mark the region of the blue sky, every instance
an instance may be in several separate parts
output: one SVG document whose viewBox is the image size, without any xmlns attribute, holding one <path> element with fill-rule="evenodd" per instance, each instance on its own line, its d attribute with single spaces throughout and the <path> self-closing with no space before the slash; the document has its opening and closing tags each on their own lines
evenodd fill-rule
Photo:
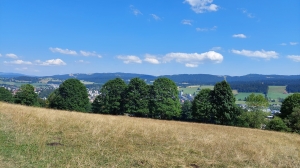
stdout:
<svg viewBox="0 0 300 168">
<path fill-rule="evenodd" d="M 35 0 L 0 0 L 0 72 L 13 72 L 39 76 L 46 75 L 77 73 L 92 73 L 115 72 L 140 73 L 154 75 L 183 74 L 244 75 L 252 73 L 261 74 L 276 74 L 289 75 L 300 74 L 300 0 L 278 0 L 274 1 L 264 0 L 129 0 L 51 0 L 47 1 Z"/>
</svg>

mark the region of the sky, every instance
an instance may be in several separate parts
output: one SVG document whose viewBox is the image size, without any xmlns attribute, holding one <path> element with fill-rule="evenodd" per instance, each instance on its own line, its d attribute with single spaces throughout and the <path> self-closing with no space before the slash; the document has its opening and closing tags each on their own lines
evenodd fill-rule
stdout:
<svg viewBox="0 0 300 168">
<path fill-rule="evenodd" d="M 300 0 L 225 0 L 87 0 L 50 0 L 46 1 L 36 0 L 0 0 L 0 72 L 10 72 L 36 76 L 79 73 L 104 73 L 119 72 L 155 75 L 190 74 L 206 74 L 239 76 L 249 74 L 261 74 L 300 75 Z"/>
</svg>

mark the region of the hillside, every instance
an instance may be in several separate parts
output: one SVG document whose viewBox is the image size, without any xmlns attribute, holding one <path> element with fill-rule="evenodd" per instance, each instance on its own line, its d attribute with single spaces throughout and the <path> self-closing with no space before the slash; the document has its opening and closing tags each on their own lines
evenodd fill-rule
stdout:
<svg viewBox="0 0 300 168">
<path fill-rule="evenodd" d="M 25 81 L 28 83 L 34 83 L 38 82 L 45 83 L 46 80 L 49 83 L 53 83 L 60 84 L 64 80 L 71 78 L 75 78 L 77 79 L 94 83 L 102 84 L 110 80 L 114 79 L 118 77 L 125 81 L 129 81 L 130 79 L 138 77 L 144 80 L 148 83 L 150 83 L 159 77 L 166 77 L 174 81 L 178 85 L 182 86 L 191 85 L 213 85 L 218 82 L 223 81 L 226 77 L 226 81 L 232 84 L 238 84 L 242 83 L 243 84 L 251 82 L 256 84 L 259 83 L 263 83 L 267 85 L 276 85 L 281 86 L 293 84 L 299 84 L 300 80 L 300 75 L 270 75 L 250 74 L 242 76 L 217 75 L 205 74 L 187 74 L 169 75 L 155 76 L 143 74 L 125 73 L 99 73 L 85 74 L 81 73 L 71 74 L 58 75 L 48 76 L 44 76 L 36 77 L 20 75 L 14 74 L 16 76 L 2 76 L 0 71 L 0 77 L 5 78 L 1 80 L 10 81 Z"/>
<path fill-rule="evenodd" d="M 260 130 L 214 125 L 145 119 L 122 116 L 116 116 L 80 113 L 37 108 L 8 104 L 0 102 L 0 167 L 123 167 L 244 167 L 300 167 L 300 138 L 299 134 L 282 133 Z"/>
</svg>

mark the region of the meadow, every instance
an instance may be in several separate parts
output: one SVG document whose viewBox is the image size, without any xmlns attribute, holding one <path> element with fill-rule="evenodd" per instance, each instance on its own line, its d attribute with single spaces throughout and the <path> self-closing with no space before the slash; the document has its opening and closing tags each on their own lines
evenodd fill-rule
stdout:
<svg viewBox="0 0 300 168">
<path fill-rule="evenodd" d="M 193 85 L 195 86 L 188 86 L 184 88 L 181 87 L 177 90 L 182 91 L 183 91 L 184 94 L 191 94 L 199 92 L 198 88 L 203 89 L 207 88 L 212 90 L 214 87 L 213 85 L 200 85 L 202 86 L 198 85 Z"/>
<path fill-rule="evenodd" d="M 300 167 L 300 135 L 296 134 L 276 132 L 261 130 L 224 126 L 173 121 L 168 121 L 122 116 L 91 114 L 38 108 L 15 105 L 0 102 L 0 167 L 195 167 Z"/>
<path fill-rule="evenodd" d="M 287 93 L 286 90 L 286 86 L 269 86 L 267 97 L 273 99 L 274 99 L 277 103 L 279 99 L 284 99 L 288 96 L 291 95 Z"/>
</svg>

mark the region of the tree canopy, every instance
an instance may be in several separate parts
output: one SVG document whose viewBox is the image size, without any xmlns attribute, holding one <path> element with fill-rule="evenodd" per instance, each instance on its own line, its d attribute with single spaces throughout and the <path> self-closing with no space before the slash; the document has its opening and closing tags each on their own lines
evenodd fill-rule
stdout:
<svg viewBox="0 0 300 168">
<path fill-rule="evenodd" d="M 149 87 L 144 80 L 143 80 L 139 78 L 134 78 L 132 79 L 131 79 L 128 85 L 125 90 L 124 95 L 124 104 L 125 112 L 128 113 L 132 114 L 136 116 L 146 116 L 149 114 L 149 110 L 148 106 L 149 102 Z"/>
<path fill-rule="evenodd" d="M 100 95 L 97 96 L 92 104 L 92 110 L 94 113 L 111 114 L 117 115 L 119 114 L 123 114 L 124 112 L 124 99 L 123 101 L 124 95 L 124 91 L 126 87 L 126 83 L 120 78 L 115 78 L 117 79 L 110 80 L 103 85 L 100 91 Z"/>
<path fill-rule="evenodd" d="M 18 91 L 14 97 L 14 99 L 15 103 L 30 106 L 38 106 L 38 95 L 35 93 L 34 88 L 33 86 L 29 84 L 26 84 L 21 86 L 19 91 Z"/>
<path fill-rule="evenodd" d="M 192 114 L 194 118 L 195 119 L 201 122 L 209 123 L 214 121 L 214 114 L 212 114 L 211 110 L 212 106 L 210 101 L 211 99 L 211 90 L 209 89 L 203 89 L 199 91 L 199 92 L 195 97 L 192 103 Z"/>
<path fill-rule="evenodd" d="M 284 119 L 285 118 L 292 113 L 294 108 L 299 107 L 300 107 L 300 93 L 295 93 L 291 95 L 290 95 L 285 99 L 284 100 L 282 103 L 281 109 L 280 112 L 281 112 L 280 117 Z"/>
<path fill-rule="evenodd" d="M 86 88 L 83 83 L 82 83 L 77 79 L 68 79 L 61 84 L 58 89 L 51 94 L 50 94 L 49 98 L 50 104 L 48 105 L 52 108 L 64 110 L 77 111 L 86 112 L 89 105 L 88 93 L 87 92 Z"/>
<path fill-rule="evenodd" d="M 13 102 L 13 97 L 11 92 L 3 87 L 0 87 L 0 101 L 9 102 Z"/>
<path fill-rule="evenodd" d="M 269 106 L 268 100 L 263 96 L 258 94 L 259 95 L 256 95 L 253 93 L 249 95 L 246 99 L 246 103 L 248 107 L 251 111 L 259 111 Z"/>
<path fill-rule="evenodd" d="M 153 87 L 151 87 L 151 96 L 150 94 L 151 100 L 151 104 L 154 106 L 151 109 L 152 116 L 155 118 L 168 119 L 172 119 L 180 116 L 181 111 L 177 87 L 175 83 L 171 80 L 167 78 L 157 78 L 153 83 Z"/>
<path fill-rule="evenodd" d="M 236 120 L 239 114 L 239 110 L 237 110 L 237 108 L 235 104 L 235 98 L 229 85 L 226 81 L 221 81 L 223 82 L 216 83 L 212 92 L 211 99 L 212 109 L 212 113 L 216 115 L 216 123 L 227 125 L 233 125 L 233 124 Z"/>
</svg>

